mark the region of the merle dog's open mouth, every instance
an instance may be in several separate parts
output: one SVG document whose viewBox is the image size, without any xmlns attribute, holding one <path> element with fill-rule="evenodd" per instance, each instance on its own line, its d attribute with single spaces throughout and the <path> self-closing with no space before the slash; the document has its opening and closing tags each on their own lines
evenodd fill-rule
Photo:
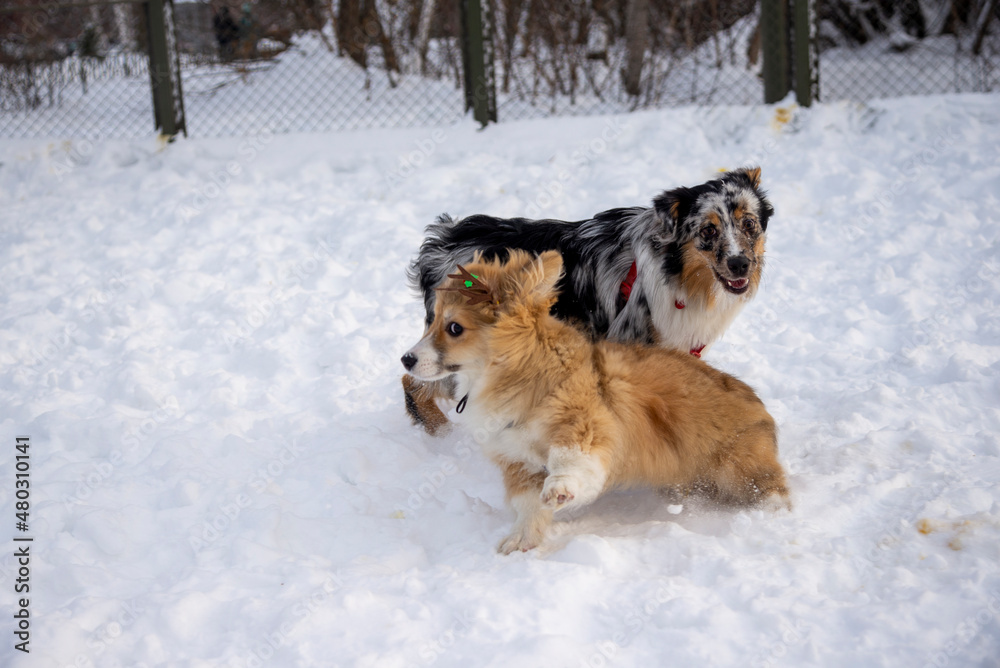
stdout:
<svg viewBox="0 0 1000 668">
<path fill-rule="evenodd" d="M 741 278 L 733 280 L 727 279 L 716 272 L 716 275 L 718 279 L 723 285 L 726 290 L 733 294 L 739 295 L 745 293 L 749 287 L 749 278 Z"/>
</svg>

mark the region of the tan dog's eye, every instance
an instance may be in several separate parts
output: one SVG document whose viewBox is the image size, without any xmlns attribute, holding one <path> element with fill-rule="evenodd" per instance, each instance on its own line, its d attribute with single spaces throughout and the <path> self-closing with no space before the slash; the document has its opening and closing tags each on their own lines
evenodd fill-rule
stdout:
<svg viewBox="0 0 1000 668">
<path fill-rule="evenodd" d="M 454 337 L 458 337 L 463 333 L 464 329 L 459 323 L 455 322 L 450 322 L 446 327 L 446 331 L 450 336 Z"/>
<path fill-rule="evenodd" d="M 753 232 L 756 228 L 756 219 L 748 217 L 743 219 L 742 224 L 744 230 L 749 233 Z"/>
<path fill-rule="evenodd" d="M 700 231 L 700 235 L 703 239 L 707 241 L 715 238 L 719 234 L 715 226 L 706 226 Z"/>
</svg>

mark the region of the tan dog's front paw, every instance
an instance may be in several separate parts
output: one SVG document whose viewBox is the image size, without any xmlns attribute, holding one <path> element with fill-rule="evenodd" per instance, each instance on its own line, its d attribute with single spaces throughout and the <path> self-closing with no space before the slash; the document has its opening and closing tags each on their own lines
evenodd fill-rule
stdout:
<svg viewBox="0 0 1000 668">
<path fill-rule="evenodd" d="M 502 541 L 498 547 L 498 552 L 504 555 L 508 555 L 515 551 L 520 551 L 525 552 L 535 548 L 541 543 L 542 537 L 541 532 L 524 530 L 521 531 L 515 530 Z"/>
<path fill-rule="evenodd" d="M 546 478 L 540 497 L 543 505 L 552 510 L 557 510 L 565 507 L 573 501 L 577 497 L 579 484 L 572 476 L 564 475 L 550 475 Z"/>
</svg>

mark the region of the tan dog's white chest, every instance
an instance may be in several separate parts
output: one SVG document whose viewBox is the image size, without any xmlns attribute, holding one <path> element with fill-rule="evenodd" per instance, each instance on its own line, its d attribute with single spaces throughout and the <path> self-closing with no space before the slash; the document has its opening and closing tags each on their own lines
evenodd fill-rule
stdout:
<svg viewBox="0 0 1000 668">
<path fill-rule="evenodd" d="M 518 425 L 508 416 L 486 413 L 473 407 L 471 402 L 466 410 L 463 421 L 472 434 L 474 439 L 481 447 L 484 455 L 495 461 L 521 462 L 531 471 L 541 471 L 547 466 L 548 448 L 536 424 Z"/>
</svg>

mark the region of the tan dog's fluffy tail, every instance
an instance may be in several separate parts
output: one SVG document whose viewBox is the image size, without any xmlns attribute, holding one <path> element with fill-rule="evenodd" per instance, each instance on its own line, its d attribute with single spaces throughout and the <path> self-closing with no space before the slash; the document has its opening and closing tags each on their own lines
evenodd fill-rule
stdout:
<svg viewBox="0 0 1000 668">
<path fill-rule="evenodd" d="M 450 429 L 450 424 L 446 416 L 436 404 L 435 399 L 447 396 L 438 382 L 423 382 L 410 375 L 403 375 L 402 384 L 404 390 L 406 410 L 415 425 L 420 426 L 429 434 L 433 436 L 445 435 Z"/>
</svg>

